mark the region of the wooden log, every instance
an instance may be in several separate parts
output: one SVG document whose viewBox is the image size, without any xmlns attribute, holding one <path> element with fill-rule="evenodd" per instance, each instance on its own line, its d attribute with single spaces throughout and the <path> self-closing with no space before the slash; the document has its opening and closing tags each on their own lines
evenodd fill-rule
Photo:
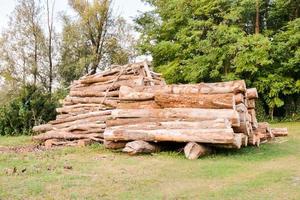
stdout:
<svg viewBox="0 0 300 200">
<path fill-rule="evenodd" d="M 155 97 L 155 102 L 163 108 L 201 108 L 222 109 L 233 109 L 235 105 L 234 95 L 230 93 L 226 94 L 156 94 Z"/>
<path fill-rule="evenodd" d="M 144 85 L 144 82 L 142 78 L 137 76 L 136 77 L 135 79 L 127 80 L 120 80 L 116 82 L 115 83 L 115 84 L 110 83 L 108 84 L 97 84 L 97 83 L 89 85 L 84 85 L 80 87 L 76 87 L 74 88 L 72 87 L 70 91 L 83 91 L 88 90 L 98 92 L 106 92 L 109 88 L 109 91 L 113 91 L 118 89 L 122 86 L 126 86 L 131 87 L 140 86 Z"/>
<path fill-rule="evenodd" d="M 234 81 L 215 83 L 201 83 L 197 84 L 177 85 L 172 85 L 160 86 L 162 85 L 148 87 L 150 86 L 135 87 L 133 88 L 123 86 L 120 88 L 119 95 L 120 99 L 129 100 L 149 100 L 153 99 L 156 93 L 182 94 L 192 94 L 190 93 L 199 94 L 216 94 L 233 93 L 235 94 L 240 93 L 244 93 L 246 90 L 246 86 L 244 80 L 237 80 L 239 81 Z"/>
<path fill-rule="evenodd" d="M 53 125 L 53 129 L 59 129 L 64 128 L 75 125 L 83 124 L 87 123 L 104 124 L 106 120 L 111 118 L 111 116 L 107 115 L 105 116 L 95 116 L 87 118 L 79 119 L 73 121 L 65 122 L 59 124 L 55 124 Z M 51 122 L 50 122 L 48 123 L 53 123 Z"/>
<path fill-rule="evenodd" d="M 194 160 L 200 158 L 198 157 L 203 157 L 203 156 L 208 154 L 211 153 L 211 148 L 207 147 L 209 146 L 204 146 L 204 145 L 193 142 L 188 142 L 184 148 L 185 157 L 191 160 Z"/>
<path fill-rule="evenodd" d="M 107 128 L 108 127 L 126 125 L 131 125 L 144 123 L 155 122 L 159 123 L 160 122 L 172 122 L 170 121 L 179 122 L 198 122 L 202 124 L 203 126 L 203 128 L 212 128 L 217 127 L 221 124 L 225 123 L 226 124 L 231 127 L 231 123 L 226 119 L 205 120 L 198 121 L 200 120 L 197 119 L 190 119 L 192 118 L 186 119 L 166 118 L 131 118 L 125 119 L 127 118 L 123 119 L 110 119 L 106 121 Z"/>
<path fill-rule="evenodd" d="M 137 130 L 145 130 L 166 129 L 210 129 L 220 129 L 231 128 L 231 125 L 228 120 L 220 119 L 216 119 L 218 120 L 204 121 L 196 121 L 192 122 L 186 121 L 168 121 L 146 122 L 131 124 L 116 126 L 111 127 L 111 129 L 118 130 L 118 129 Z"/>
<path fill-rule="evenodd" d="M 118 97 L 119 93 L 119 91 L 112 91 L 105 93 L 107 92 L 96 92 L 92 90 L 84 90 L 82 91 L 70 91 L 69 95 L 72 97 L 104 97 L 106 95 L 108 97 Z"/>
<path fill-rule="evenodd" d="M 79 130 L 86 131 L 92 129 L 105 129 L 106 127 L 106 125 L 104 124 L 89 123 L 87 124 L 78 124 L 71 126 L 70 126 L 65 130 L 70 131 L 74 131 Z"/>
<path fill-rule="evenodd" d="M 103 139 L 101 139 L 101 135 L 97 134 L 74 134 L 69 132 L 63 131 L 49 131 L 47 132 L 33 137 L 34 140 L 41 141 L 45 141 L 51 139 L 58 139 L 71 140 L 86 139 L 90 139 L 94 141 L 103 141 Z"/>
<path fill-rule="evenodd" d="M 51 124 L 42 124 L 44 125 L 34 126 L 32 130 L 37 133 L 42 133 L 52 130 L 53 128 Z"/>
<path fill-rule="evenodd" d="M 258 93 L 256 88 L 249 88 L 251 89 L 247 89 L 246 92 L 247 99 L 257 99 L 258 97 Z"/>
<path fill-rule="evenodd" d="M 255 109 L 248 109 L 248 112 L 251 116 L 252 121 L 251 122 L 252 126 L 254 129 L 258 128 L 258 121 L 257 121 Z"/>
<path fill-rule="evenodd" d="M 78 112 L 92 109 L 104 110 L 108 107 L 102 104 L 77 104 L 75 105 L 65 106 L 61 108 L 58 108 L 55 110 L 59 113 L 66 114 L 74 112 Z"/>
<path fill-rule="evenodd" d="M 236 133 L 235 135 L 234 133 L 234 139 L 233 143 L 221 144 L 208 144 L 211 146 L 219 148 L 232 149 L 240 149 L 242 145 L 243 136 L 242 132 L 241 134 Z"/>
<path fill-rule="evenodd" d="M 247 101 L 248 105 L 248 109 L 255 109 L 255 99 L 248 99 Z"/>
<path fill-rule="evenodd" d="M 124 148 L 127 142 L 128 141 L 122 142 L 117 142 L 104 140 L 104 147 L 108 149 L 120 149 Z"/>
<path fill-rule="evenodd" d="M 163 141 L 186 142 L 193 142 L 206 143 L 227 144 L 231 144 L 235 143 L 235 135 L 231 128 L 225 129 L 177 129 L 168 130 L 164 129 L 150 130 L 137 130 L 119 129 L 115 130 L 110 128 L 106 128 L 104 135 L 105 140 L 116 141 L 130 141 L 134 140 L 153 141 Z"/>
<path fill-rule="evenodd" d="M 117 108 L 120 109 L 156 109 L 161 108 L 154 100 L 151 100 L 147 101 L 122 101 L 117 104 Z"/>
<path fill-rule="evenodd" d="M 271 128 L 271 133 L 276 137 L 281 137 L 288 136 L 288 129 L 286 128 Z"/>
<path fill-rule="evenodd" d="M 82 85 L 83 84 L 90 84 L 98 82 L 104 82 L 116 79 L 117 76 L 115 75 L 112 75 L 108 76 L 102 76 L 88 77 L 80 81 Z M 119 75 L 118 80 L 129 80 L 134 78 L 137 76 L 131 75 L 126 75 L 124 74 L 120 76 Z"/>
<path fill-rule="evenodd" d="M 240 103 L 244 104 L 245 102 L 245 97 L 242 93 L 238 93 L 234 95 L 236 105 L 237 104 L 242 104 Z"/>
<path fill-rule="evenodd" d="M 248 136 L 244 134 L 242 134 L 242 146 L 246 147 L 247 145 L 248 147 Z"/>
<path fill-rule="evenodd" d="M 158 145 L 149 143 L 149 142 L 138 140 L 136 141 L 128 142 L 122 151 L 129 154 L 130 155 L 144 154 L 157 152 L 161 150 L 160 149 Z"/>
<path fill-rule="evenodd" d="M 252 132 L 252 127 L 249 121 L 244 121 L 246 122 L 240 122 L 240 126 L 238 127 L 233 127 L 234 132 L 237 133 L 242 133 L 246 135 L 250 135 Z"/>
<path fill-rule="evenodd" d="M 107 105 L 112 107 L 116 107 L 119 100 L 117 99 L 119 98 L 115 98 L 111 97 L 109 98 L 95 97 L 84 97 L 86 98 L 78 97 L 66 97 L 64 100 L 64 105 L 71 105 L 80 103 L 80 104 L 84 103 L 91 104 L 89 103 L 98 104 L 102 104 Z"/>
<path fill-rule="evenodd" d="M 115 118 L 178 118 L 187 119 L 191 118 L 192 119 L 205 120 L 224 119 L 228 119 L 232 124 L 232 126 L 239 126 L 240 122 L 238 113 L 234 110 L 228 109 L 209 109 L 187 108 L 167 108 L 165 109 L 117 109 L 112 111 L 112 117 Z"/>
<path fill-rule="evenodd" d="M 105 116 L 110 115 L 112 111 L 110 110 L 105 110 L 107 111 L 102 111 L 92 112 L 88 113 L 75 116 L 70 117 L 63 119 L 52 121 L 48 122 L 51 124 L 59 124 L 67 122 L 74 121 L 87 118 L 94 117 L 99 117 L 99 121 L 101 118 L 101 117 Z"/>
</svg>

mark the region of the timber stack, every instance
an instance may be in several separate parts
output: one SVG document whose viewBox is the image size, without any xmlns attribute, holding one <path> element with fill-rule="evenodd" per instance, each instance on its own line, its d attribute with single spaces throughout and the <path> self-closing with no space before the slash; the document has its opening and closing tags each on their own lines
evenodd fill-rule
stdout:
<svg viewBox="0 0 300 200">
<path fill-rule="evenodd" d="M 239 149 L 244 146 L 253 145 L 257 146 L 274 138 L 268 123 L 258 123 L 256 118 L 255 107 L 255 101 L 258 97 L 257 89 L 253 88 L 247 89 L 244 80 L 237 80 L 228 82 L 179 85 L 130 86 L 121 86 L 119 92 L 119 102 L 116 109 L 111 112 L 112 119 L 106 120 L 106 128 L 104 134 L 104 143 L 107 148 L 115 149 L 124 148 L 123 151 L 132 154 L 144 152 L 155 151 L 159 149 L 163 149 L 162 142 L 173 142 L 186 144 L 184 151 L 187 158 L 194 159 L 211 152 L 211 148 L 234 148 Z M 278 136 L 282 136 L 287 134 L 287 129 L 276 129 Z"/>
<path fill-rule="evenodd" d="M 115 109 L 119 102 L 119 90 L 121 86 L 135 87 L 136 86 L 146 86 L 165 85 L 164 80 L 160 76 L 160 75 L 150 70 L 147 62 L 140 63 L 130 64 L 123 66 L 111 66 L 108 70 L 92 75 L 87 75 L 76 81 L 70 86 L 70 94 L 63 100 L 61 108 L 57 108 L 57 119 L 46 124 L 34 127 L 33 130 L 39 134 L 33 139 L 43 143 L 48 147 L 60 145 L 68 145 L 70 146 L 90 144 L 92 142 L 103 142 L 103 133 L 106 127 L 106 121 L 111 118 L 112 110 Z"/>
</svg>

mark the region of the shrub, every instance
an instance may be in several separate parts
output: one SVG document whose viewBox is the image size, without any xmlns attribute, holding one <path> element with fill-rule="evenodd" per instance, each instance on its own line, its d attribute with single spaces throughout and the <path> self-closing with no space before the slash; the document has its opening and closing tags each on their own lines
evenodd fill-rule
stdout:
<svg viewBox="0 0 300 200">
<path fill-rule="evenodd" d="M 55 118 L 56 114 L 55 108 L 58 106 L 58 99 L 54 96 L 51 97 L 44 89 L 29 85 L 22 87 L 18 93 L 18 95 L 9 102 L 5 104 L 0 107 L 0 135 L 28 135 L 32 134 L 32 127 L 49 121 Z"/>
</svg>

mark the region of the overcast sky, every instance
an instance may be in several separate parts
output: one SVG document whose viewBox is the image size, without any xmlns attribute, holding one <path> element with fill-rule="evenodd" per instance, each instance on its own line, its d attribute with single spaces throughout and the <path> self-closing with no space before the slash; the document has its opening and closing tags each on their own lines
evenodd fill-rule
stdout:
<svg viewBox="0 0 300 200">
<path fill-rule="evenodd" d="M 114 0 L 114 11 L 119 15 L 120 15 L 126 19 L 127 19 L 130 23 L 134 17 L 138 15 L 139 11 L 145 11 L 150 9 L 149 7 L 139 0 Z M 0 0 L 0 30 L 1 30 L 6 27 L 8 19 L 9 14 L 12 12 L 16 4 L 16 0 Z M 72 13 L 71 10 L 68 5 L 68 0 L 56 0 L 56 5 L 55 7 L 57 20 L 60 12 Z M 60 24 L 58 23 L 56 28 L 60 29 Z M 45 0 L 40 0 L 43 1 L 47 1 Z"/>
</svg>

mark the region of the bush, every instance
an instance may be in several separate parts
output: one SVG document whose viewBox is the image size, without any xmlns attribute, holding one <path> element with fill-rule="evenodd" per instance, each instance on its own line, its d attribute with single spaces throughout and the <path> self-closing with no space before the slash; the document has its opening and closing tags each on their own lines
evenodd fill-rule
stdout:
<svg viewBox="0 0 300 200">
<path fill-rule="evenodd" d="M 32 134 L 32 127 L 49 121 L 55 119 L 56 115 L 55 109 L 58 105 L 58 101 L 55 96 L 51 98 L 49 94 L 43 89 L 28 85 L 21 88 L 16 97 L 9 102 L 5 104 L 0 107 L 0 135 L 28 135 Z"/>
</svg>

